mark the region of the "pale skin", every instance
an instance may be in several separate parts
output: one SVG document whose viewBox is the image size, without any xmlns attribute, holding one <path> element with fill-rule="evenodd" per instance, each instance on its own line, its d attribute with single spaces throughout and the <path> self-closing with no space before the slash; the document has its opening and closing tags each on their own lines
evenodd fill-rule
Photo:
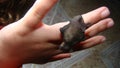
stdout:
<svg viewBox="0 0 120 68">
<path fill-rule="evenodd" d="M 46 63 L 52 61 L 59 60 L 64 58 L 68 58 L 72 55 L 69 53 L 62 53 L 62 51 L 58 50 L 58 46 L 60 45 L 61 39 L 61 34 L 59 30 L 60 28 L 69 23 L 70 22 L 58 23 L 53 25 L 49 25 L 43 24 L 42 20 L 46 13 L 56 4 L 57 0 L 36 0 L 35 4 L 31 7 L 31 8 L 25 15 L 25 16 L 18 21 L 5 27 L 0 30 L 0 68 L 19 68 L 22 64 L 31 63 Z M 77 45 L 76 46 L 74 50 L 77 51 L 88 48 L 92 47 L 101 43 L 105 41 L 106 39 L 105 37 L 101 35 L 96 35 L 99 33 L 107 29 L 112 27 L 114 23 L 112 19 L 111 18 L 107 18 L 110 14 L 110 13 L 107 7 L 101 7 L 97 9 L 82 15 L 85 22 L 85 23 L 89 23 L 88 22 L 92 24 L 85 32 L 85 33 L 88 38 L 84 41 L 81 42 Z"/>
</svg>

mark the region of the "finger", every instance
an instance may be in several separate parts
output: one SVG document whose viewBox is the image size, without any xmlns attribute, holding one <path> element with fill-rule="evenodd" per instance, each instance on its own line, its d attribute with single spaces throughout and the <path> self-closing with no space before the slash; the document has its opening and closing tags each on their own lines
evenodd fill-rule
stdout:
<svg viewBox="0 0 120 68">
<path fill-rule="evenodd" d="M 52 59 L 51 57 L 49 61 L 54 61 L 66 58 L 70 58 L 71 56 L 71 54 L 69 53 L 65 53 L 63 54 L 59 54 L 55 56 L 52 57 Z"/>
<path fill-rule="evenodd" d="M 56 23 L 58 24 L 51 25 L 49 29 L 50 29 L 51 37 L 50 35 L 49 39 L 57 40 L 60 40 L 61 39 L 61 35 L 60 28 L 61 28 L 69 23 L 69 20 L 68 22 Z"/>
<path fill-rule="evenodd" d="M 42 19 L 49 10 L 55 5 L 58 0 L 36 0 L 36 2 L 34 4 L 31 8 L 21 20 L 21 22 L 25 27 L 31 28 L 35 27 L 38 23 L 40 23 Z M 22 22 L 23 22 L 24 23 L 22 23 Z"/>
<path fill-rule="evenodd" d="M 102 20 L 90 27 L 85 31 L 85 34 L 89 37 L 93 36 L 107 29 L 112 27 L 114 24 L 113 20 L 110 18 L 106 18 L 108 19 L 104 19 Z"/>
<path fill-rule="evenodd" d="M 96 23 L 100 20 L 105 18 L 110 15 L 110 12 L 108 8 L 106 7 L 101 7 L 97 9 L 82 15 L 83 18 L 85 23 L 89 23 L 92 24 Z"/>
<path fill-rule="evenodd" d="M 110 13 L 107 7 L 103 7 L 99 8 L 95 10 L 82 15 L 83 19 L 84 19 L 85 23 L 95 24 L 96 23 L 100 20 L 108 16 L 109 16 Z M 58 23 L 54 25 L 51 26 L 52 32 L 50 33 L 53 33 L 51 37 L 53 39 L 60 39 L 61 37 L 60 38 L 60 33 L 59 29 L 67 24 L 68 24 L 68 22 L 66 23 Z"/>
<path fill-rule="evenodd" d="M 81 44 L 76 45 L 74 48 L 75 51 L 80 50 L 81 50 L 92 47 L 99 44 L 104 42 L 106 39 L 104 36 L 96 36 L 91 38 L 90 38 L 82 42 L 79 43 Z"/>
</svg>

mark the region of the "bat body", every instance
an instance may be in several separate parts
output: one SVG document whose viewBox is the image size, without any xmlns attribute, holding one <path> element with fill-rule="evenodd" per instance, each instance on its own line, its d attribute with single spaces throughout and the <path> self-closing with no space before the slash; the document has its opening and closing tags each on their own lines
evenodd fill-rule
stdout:
<svg viewBox="0 0 120 68">
<path fill-rule="evenodd" d="M 61 44 L 59 49 L 64 51 L 65 52 L 69 52 L 72 48 L 72 47 L 85 39 L 85 34 L 84 33 L 87 27 L 86 26 L 86 25 L 83 20 L 82 16 L 78 15 L 80 16 L 75 16 L 70 22 L 69 24 L 65 26 L 60 29 L 62 36 L 63 40 L 62 44 Z"/>
</svg>

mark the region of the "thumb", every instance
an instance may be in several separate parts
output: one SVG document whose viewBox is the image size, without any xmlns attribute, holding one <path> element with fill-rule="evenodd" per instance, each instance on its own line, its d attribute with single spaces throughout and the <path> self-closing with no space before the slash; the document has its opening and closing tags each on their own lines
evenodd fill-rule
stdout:
<svg viewBox="0 0 120 68">
<path fill-rule="evenodd" d="M 32 28 L 33 28 L 39 23 L 40 23 L 43 18 L 48 11 L 55 5 L 58 0 L 36 0 L 36 2 L 34 4 L 26 14 L 21 20 L 22 26 L 24 26 L 31 29 Z"/>
</svg>

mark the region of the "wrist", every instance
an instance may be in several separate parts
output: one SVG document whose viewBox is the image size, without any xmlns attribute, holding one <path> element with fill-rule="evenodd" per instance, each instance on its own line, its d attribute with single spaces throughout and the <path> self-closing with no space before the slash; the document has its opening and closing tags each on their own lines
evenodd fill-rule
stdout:
<svg viewBox="0 0 120 68">
<path fill-rule="evenodd" d="M 2 47 L 2 45 L 0 45 L 0 68 L 20 68 L 22 66 L 22 63 L 19 57 L 13 57 L 13 56 L 10 56 L 10 54 L 8 54 L 9 52 L 5 51 L 5 49 Z M 1 43 L 0 43 L 1 44 Z"/>
<path fill-rule="evenodd" d="M 0 60 L 0 68 L 19 68 L 23 65 L 21 65 L 15 62 L 11 61 L 3 61 L 1 62 Z"/>
</svg>

